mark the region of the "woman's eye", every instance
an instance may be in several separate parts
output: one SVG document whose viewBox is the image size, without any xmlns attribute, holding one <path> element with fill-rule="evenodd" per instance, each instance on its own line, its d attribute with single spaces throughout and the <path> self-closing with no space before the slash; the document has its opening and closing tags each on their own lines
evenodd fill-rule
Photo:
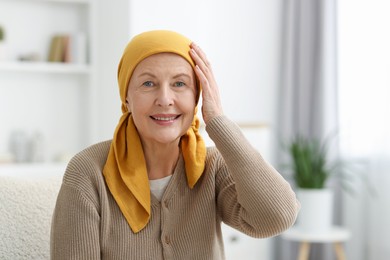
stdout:
<svg viewBox="0 0 390 260">
<path fill-rule="evenodd" d="M 176 82 L 175 85 L 176 87 L 180 87 L 185 86 L 185 83 L 183 82 Z"/>
<path fill-rule="evenodd" d="M 152 81 L 147 81 L 143 83 L 143 86 L 150 87 L 152 87 L 154 85 Z"/>
</svg>

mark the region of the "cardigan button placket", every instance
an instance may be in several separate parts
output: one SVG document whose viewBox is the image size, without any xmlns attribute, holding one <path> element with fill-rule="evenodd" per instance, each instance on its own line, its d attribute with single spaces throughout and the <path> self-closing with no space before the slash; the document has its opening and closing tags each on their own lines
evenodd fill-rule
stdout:
<svg viewBox="0 0 390 260">
<path fill-rule="evenodd" d="M 169 245 L 171 242 L 170 237 L 167 235 L 165 235 L 164 242 L 165 240 L 165 244 Z"/>
<path fill-rule="evenodd" d="M 172 255 L 171 249 L 172 245 L 171 237 L 169 235 L 170 230 L 166 228 L 169 226 L 170 221 L 169 202 L 168 200 L 164 200 L 161 204 L 161 229 L 162 235 L 161 240 L 163 244 L 164 255 L 164 259 L 171 259 Z"/>
</svg>

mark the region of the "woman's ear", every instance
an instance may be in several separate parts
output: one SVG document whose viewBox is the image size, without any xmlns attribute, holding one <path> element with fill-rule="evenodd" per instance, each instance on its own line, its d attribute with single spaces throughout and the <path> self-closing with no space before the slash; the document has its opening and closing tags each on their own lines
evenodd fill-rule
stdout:
<svg viewBox="0 0 390 260">
<path fill-rule="evenodd" d="M 128 111 L 131 112 L 130 107 L 130 103 L 128 99 L 127 97 L 125 101 L 126 101 L 126 106 Z"/>
</svg>

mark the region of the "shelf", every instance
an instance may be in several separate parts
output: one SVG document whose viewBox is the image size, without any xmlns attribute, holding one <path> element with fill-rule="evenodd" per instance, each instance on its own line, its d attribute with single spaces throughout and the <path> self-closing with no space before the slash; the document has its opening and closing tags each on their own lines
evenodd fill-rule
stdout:
<svg viewBox="0 0 390 260">
<path fill-rule="evenodd" d="M 18 1 L 33 2 L 47 2 L 60 3 L 81 4 L 88 4 L 92 1 L 90 0 L 16 0 Z M 2 1 L 7 1 L 8 0 L 5 0 Z M 11 0 L 14 1 L 16 2 L 15 0 Z"/>
<path fill-rule="evenodd" d="M 22 163 L 18 164 L 0 164 L 0 175 L 5 176 L 24 177 L 29 176 L 33 177 L 40 176 L 56 175 L 63 174 L 66 168 L 67 163 Z"/>
<path fill-rule="evenodd" d="M 88 65 L 77 64 L 48 62 L 0 62 L 0 72 L 26 72 L 49 73 L 53 73 L 76 74 L 86 74 L 90 73 L 90 66 Z"/>
</svg>

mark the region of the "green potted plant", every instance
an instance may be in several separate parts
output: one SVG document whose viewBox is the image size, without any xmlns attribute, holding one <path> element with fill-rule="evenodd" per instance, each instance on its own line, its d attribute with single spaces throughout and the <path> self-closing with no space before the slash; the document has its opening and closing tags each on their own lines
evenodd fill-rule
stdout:
<svg viewBox="0 0 390 260">
<path fill-rule="evenodd" d="M 0 60 L 3 60 L 5 57 L 5 32 L 4 28 L 0 25 Z"/>
<path fill-rule="evenodd" d="M 327 157 L 327 144 L 315 138 L 308 139 L 301 136 L 296 136 L 288 146 L 288 150 L 292 161 L 291 165 L 293 172 L 294 183 L 300 188 L 313 189 L 324 189 L 329 178 L 334 174 L 335 174 L 339 164 L 334 163 L 331 165 Z"/>
<path fill-rule="evenodd" d="M 305 138 L 301 136 L 296 136 L 291 142 L 287 144 L 286 149 L 290 157 L 291 161 L 288 165 L 291 171 L 296 188 L 297 197 L 301 204 L 301 209 L 297 223 L 298 227 L 307 232 L 315 233 L 316 232 L 325 232 L 332 227 L 333 209 L 333 190 L 327 187 L 328 180 L 340 171 L 341 165 L 338 161 L 331 163 L 328 158 L 328 143 L 315 138 Z"/>
<path fill-rule="evenodd" d="M 4 41 L 5 36 L 4 33 L 5 35 L 3 27 L 0 25 L 0 42 Z"/>
</svg>

